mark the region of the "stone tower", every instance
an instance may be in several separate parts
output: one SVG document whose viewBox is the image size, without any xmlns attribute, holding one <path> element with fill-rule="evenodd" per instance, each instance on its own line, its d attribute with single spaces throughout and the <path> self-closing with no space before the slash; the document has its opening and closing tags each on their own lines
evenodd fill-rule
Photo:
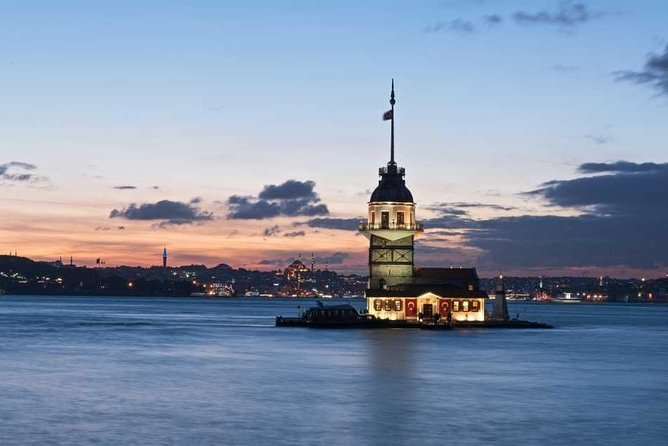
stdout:
<svg viewBox="0 0 668 446">
<path fill-rule="evenodd" d="M 385 289 L 394 285 L 413 282 L 414 268 L 414 238 L 417 233 L 422 232 L 422 226 L 415 220 L 415 203 L 411 193 L 404 183 L 405 169 L 397 166 L 394 157 L 394 110 L 395 100 L 393 81 L 390 102 L 392 108 L 383 115 L 383 120 L 391 120 L 391 156 L 387 166 L 379 169 L 380 180 L 369 201 L 367 222 L 360 225 L 360 230 L 369 240 L 369 289 Z"/>
</svg>

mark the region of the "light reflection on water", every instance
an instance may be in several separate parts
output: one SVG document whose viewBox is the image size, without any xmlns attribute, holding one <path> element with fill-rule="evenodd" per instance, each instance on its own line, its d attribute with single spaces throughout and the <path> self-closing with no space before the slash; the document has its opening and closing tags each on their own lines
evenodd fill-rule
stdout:
<svg viewBox="0 0 668 446">
<path fill-rule="evenodd" d="M 668 361 L 668 305 L 547 305 L 511 303 L 511 311 L 519 311 L 522 317 L 556 324 L 557 329 L 529 331 L 477 330 L 444 332 L 388 330 L 315 330 L 272 327 L 275 314 L 292 315 L 303 302 L 245 300 L 3 297 L 0 301 L 0 444 L 379 444 L 663 444 L 668 433 L 664 420 L 668 407 L 668 387 L 664 378 Z"/>
</svg>

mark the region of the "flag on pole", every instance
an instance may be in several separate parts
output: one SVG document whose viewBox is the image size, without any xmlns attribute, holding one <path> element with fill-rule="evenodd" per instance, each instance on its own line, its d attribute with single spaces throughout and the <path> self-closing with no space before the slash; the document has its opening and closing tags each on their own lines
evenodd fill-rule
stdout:
<svg viewBox="0 0 668 446">
<path fill-rule="evenodd" d="M 393 110 L 387 110 L 383 115 L 383 121 L 392 120 L 393 118 Z"/>
</svg>

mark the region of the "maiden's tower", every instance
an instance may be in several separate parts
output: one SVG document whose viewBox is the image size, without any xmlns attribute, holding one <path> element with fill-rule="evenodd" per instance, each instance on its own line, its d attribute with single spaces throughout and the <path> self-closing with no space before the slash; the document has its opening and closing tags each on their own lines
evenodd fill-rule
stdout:
<svg viewBox="0 0 668 446">
<path fill-rule="evenodd" d="M 415 268 L 414 257 L 414 239 L 424 231 L 423 226 L 416 218 L 416 204 L 405 182 L 405 169 L 398 166 L 395 160 L 394 135 L 395 103 L 394 82 L 390 96 L 391 109 L 383 115 L 383 120 L 389 120 L 391 128 L 390 143 L 390 159 L 386 166 L 379 169 L 379 182 L 368 203 L 368 221 L 360 225 L 360 232 L 369 239 L 369 281 L 366 293 L 368 313 L 380 319 L 415 321 L 485 321 L 485 292 L 480 290 L 478 277 L 475 268 Z"/>
</svg>

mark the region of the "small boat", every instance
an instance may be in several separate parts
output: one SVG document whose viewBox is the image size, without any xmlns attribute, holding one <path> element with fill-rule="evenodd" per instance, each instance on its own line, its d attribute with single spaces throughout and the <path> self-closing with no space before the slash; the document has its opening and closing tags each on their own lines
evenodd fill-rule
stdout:
<svg viewBox="0 0 668 446">
<path fill-rule="evenodd" d="M 297 317 L 289 317 L 277 316 L 275 323 L 277 327 L 301 327 L 324 328 L 362 328 L 366 329 L 377 328 L 413 328 L 436 329 L 451 329 L 450 325 L 431 320 L 418 322 L 403 320 L 399 320 L 379 319 L 372 315 L 361 313 L 354 307 L 348 304 L 332 305 L 323 306 L 322 302 L 318 301 L 317 306 L 309 308 Z"/>
<path fill-rule="evenodd" d="M 247 291 L 244 295 L 244 297 L 260 297 L 260 293 L 257 291 L 251 290 L 253 291 Z"/>
</svg>

